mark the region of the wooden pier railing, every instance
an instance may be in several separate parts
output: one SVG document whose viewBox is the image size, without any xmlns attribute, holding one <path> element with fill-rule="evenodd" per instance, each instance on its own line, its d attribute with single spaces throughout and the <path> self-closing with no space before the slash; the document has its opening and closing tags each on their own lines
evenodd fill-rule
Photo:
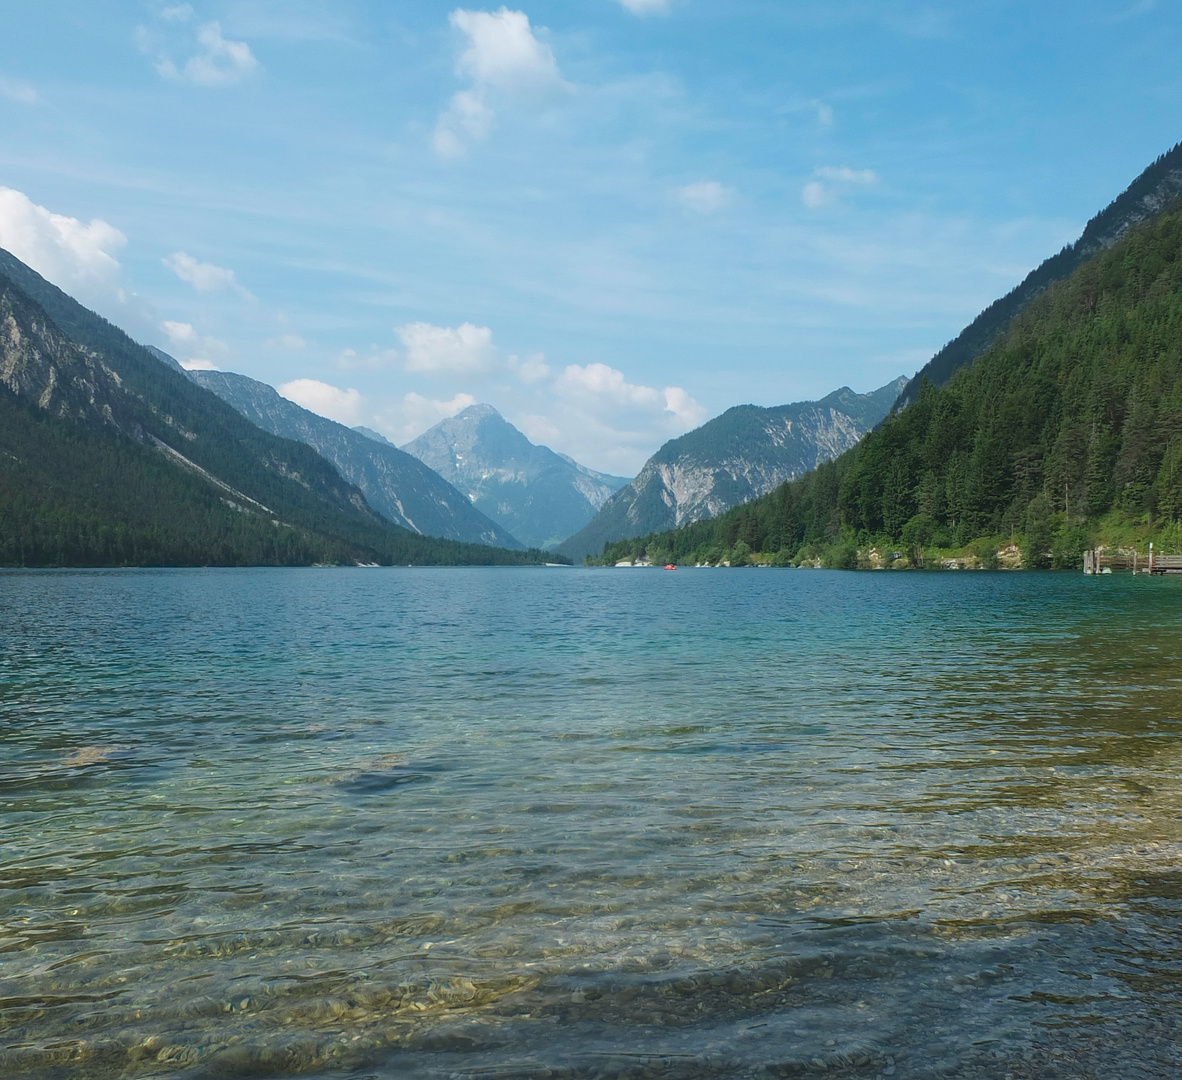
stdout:
<svg viewBox="0 0 1182 1080">
<path fill-rule="evenodd" d="M 1089 575 L 1126 570 L 1135 573 L 1162 574 L 1182 574 L 1182 555 L 1165 555 L 1150 550 L 1147 557 L 1135 551 L 1130 554 L 1104 554 L 1100 548 L 1084 552 L 1084 573 Z"/>
</svg>

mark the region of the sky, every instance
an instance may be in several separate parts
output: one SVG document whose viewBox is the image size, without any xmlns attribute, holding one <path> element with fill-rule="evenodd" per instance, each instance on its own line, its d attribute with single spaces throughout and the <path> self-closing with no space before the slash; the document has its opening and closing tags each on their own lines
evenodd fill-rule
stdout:
<svg viewBox="0 0 1182 1080">
<path fill-rule="evenodd" d="M 41 0 L 6 3 L 0 45 L 0 244 L 136 337 L 191 365 L 243 372 L 333 420 L 376 428 L 400 445 L 471 402 L 490 402 L 530 437 L 601 471 L 632 476 L 659 444 L 740 402 L 770 405 L 819 397 L 845 384 L 862 393 L 914 372 L 982 309 L 1068 241 L 1151 161 L 1182 139 L 1182 7 L 1180 0 L 959 0 L 516 0 L 507 6 L 467 7 L 416 0 Z"/>
</svg>

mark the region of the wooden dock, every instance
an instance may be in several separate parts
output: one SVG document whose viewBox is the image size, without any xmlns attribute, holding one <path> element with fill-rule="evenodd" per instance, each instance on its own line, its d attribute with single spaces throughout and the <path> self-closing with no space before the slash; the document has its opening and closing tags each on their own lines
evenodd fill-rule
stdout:
<svg viewBox="0 0 1182 1080">
<path fill-rule="evenodd" d="M 1182 555 L 1168 555 L 1156 553 L 1151 549 L 1146 557 L 1135 551 L 1130 554 L 1104 554 L 1100 548 L 1084 552 L 1084 573 L 1089 575 L 1123 571 L 1152 574 L 1182 574 Z"/>
</svg>

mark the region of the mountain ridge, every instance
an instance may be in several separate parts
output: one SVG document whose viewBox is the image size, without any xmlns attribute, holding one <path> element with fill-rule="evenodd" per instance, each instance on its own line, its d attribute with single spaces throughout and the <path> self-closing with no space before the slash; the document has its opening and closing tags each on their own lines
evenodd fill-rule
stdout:
<svg viewBox="0 0 1182 1080">
<path fill-rule="evenodd" d="M 1055 282 L 1065 280 L 1088 260 L 1117 243 L 1131 228 L 1155 216 L 1182 191 L 1182 142 L 1178 142 L 1140 173 L 1122 193 L 1089 221 L 1078 239 L 1045 260 L 1008 293 L 988 306 L 953 339 L 941 348 L 908 383 L 894 404 L 892 413 L 915 402 L 924 379 L 938 386 L 944 385 L 955 371 L 984 353 L 1028 304 Z"/>
<path fill-rule="evenodd" d="M 442 421 L 403 447 L 466 494 L 477 508 L 531 547 L 546 548 L 556 544 L 592 519 L 597 511 L 628 479 L 597 472 L 547 447 L 534 444 L 489 404 L 475 404 Z"/>
<path fill-rule="evenodd" d="M 389 444 L 306 410 L 283 396 L 271 386 L 235 372 L 196 370 L 187 373 L 190 379 L 227 402 L 250 421 L 272 434 L 306 443 L 334 465 L 341 476 L 360 490 L 370 506 L 387 519 L 418 534 L 522 551 L 526 545 L 475 508 L 462 493 L 417 458 Z"/>
<path fill-rule="evenodd" d="M 418 536 L 384 521 L 334 468 L 307 445 L 269 435 L 99 315 L 89 311 L 8 252 L 0 248 L 0 565 L 304 565 L 312 563 L 492 563 L 538 561 L 534 556 Z"/>
<path fill-rule="evenodd" d="M 748 501 L 849 448 L 886 415 L 905 380 L 902 376 L 869 394 L 858 395 L 845 386 L 818 400 L 771 407 L 737 405 L 697 428 L 662 445 L 631 483 L 619 491 L 589 524 L 554 549 L 575 560 L 600 553 L 605 543 L 640 536 L 720 514 L 736 504 Z"/>
<path fill-rule="evenodd" d="M 1081 569 L 1084 552 L 1098 546 L 1144 552 L 1152 541 L 1160 554 L 1182 553 L 1182 227 L 1182 194 L 1155 217 L 1132 227 L 1118 241 L 1038 296 L 979 359 L 958 369 L 942 388 L 926 381 L 915 404 L 893 414 L 853 449 L 792 483 L 714 520 L 608 547 L 601 561 L 643 558 L 744 565 L 753 560 L 847 568 L 862 565 L 910 567 L 942 564 L 997 567 L 1003 556 L 1028 568 Z"/>
</svg>

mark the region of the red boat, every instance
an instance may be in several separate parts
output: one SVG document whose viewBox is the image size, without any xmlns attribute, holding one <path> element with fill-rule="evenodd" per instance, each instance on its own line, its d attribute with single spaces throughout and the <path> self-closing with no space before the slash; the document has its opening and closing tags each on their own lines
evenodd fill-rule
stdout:
<svg viewBox="0 0 1182 1080">
<path fill-rule="evenodd" d="M 676 570 L 678 567 L 674 564 L 670 563 L 665 565 L 664 570 Z"/>
</svg>

